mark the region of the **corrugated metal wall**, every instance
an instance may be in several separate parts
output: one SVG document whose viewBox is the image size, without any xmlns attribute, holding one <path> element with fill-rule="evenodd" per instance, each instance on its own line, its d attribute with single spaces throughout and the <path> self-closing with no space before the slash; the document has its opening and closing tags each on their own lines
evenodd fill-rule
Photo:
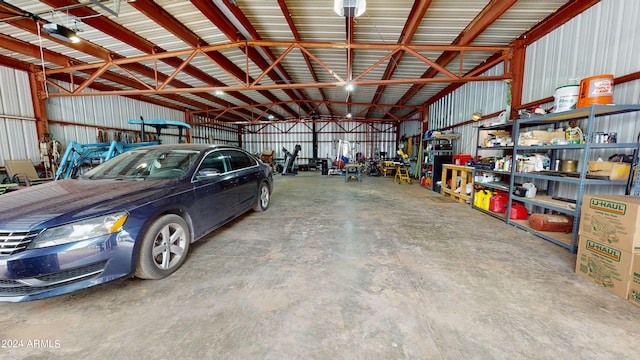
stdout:
<svg viewBox="0 0 640 360">
<path fill-rule="evenodd" d="M 238 134 L 240 130 L 238 125 L 225 125 L 207 124 L 199 125 L 197 124 L 209 121 L 209 119 L 199 116 L 194 116 L 191 121 L 192 123 L 192 143 L 215 143 L 233 145 L 239 146 L 239 138 Z"/>
<path fill-rule="evenodd" d="M 575 84 L 585 77 L 602 74 L 612 74 L 617 77 L 640 71 L 640 37 L 634 36 L 638 33 L 637 16 L 640 12 L 640 2 L 636 0 L 603 0 L 598 4 L 527 48 L 526 53 L 524 83 L 522 103 L 532 102 L 553 95 L 557 87 L 569 84 Z M 507 84 L 503 82 L 479 82 L 466 85 L 429 107 L 429 129 L 436 129 L 457 124 L 469 120 L 473 111 L 480 111 L 485 114 L 496 112 L 506 107 Z M 595 131 L 618 132 L 618 142 L 634 142 L 640 130 L 640 113 L 629 113 L 612 118 L 606 117 L 597 119 Z M 640 80 L 614 85 L 614 104 L 640 104 Z M 455 127 L 454 131 L 462 133 L 461 140 L 454 145 L 455 152 L 473 154 L 476 146 L 476 132 L 474 128 L 481 123 Z M 556 184 L 556 195 L 567 197 L 575 196 L 576 187 L 566 184 Z M 621 149 L 595 151 L 590 154 L 592 161 L 599 157 L 606 158 L 618 152 L 632 153 Z M 616 193 L 623 191 L 620 187 L 592 187 L 586 187 L 585 192 Z M 580 151 L 565 151 L 559 155 L 566 159 L 579 159 Z M 486 124 L 497 122 L 496 118 L 481 122 Z M 551 107 L 553 102 L 542 106 Z M 488 74 L 498 70 L 494 68 Z"/>
<path fill-rule="evenodd" d="M 379 123 L 373 124 L 361 122 L 345 122 L 315 122 L 287 123 L 275 123 L 246 126 L 243 133 L 243 147 L 253 153 L 258 153 L 265 149 L 270 149 L 276 151 L 276 158 L 284 158 L 283 147 L 292 153 L 295 146 L 299 144 L 301 148 L 296 161 L 299 164 L 306 164 L 310 158 L 314 157 L 313 133 L 317 133 L 317 158 L 333 159 L 337 157 L 340 140 L 348 142 L 352 159 L 358 153 L 362 153 L 365 158 L 379 158 L 381 152 L 386 152 L 387 156 L 395 153 L 396 141 L 396 125 Z"/>
<path fill-rule="evenodd" d="M 135 136 L 140 130 L 140 125 L 127 124 L 129 119 L 138 119 L 142 116 L 145 120 L 158 119 L 162 120 L 185 121 L 185 116 L 183 112 L 135 100 L 130 98 L 118 96 L 89 96 L 85 97 L 51 97 L 46 100 L 47 116 L 50 122 L 50 131 L 54 139 L 66 144 L 72 140 L 81 143 L 96 143 L 98 130 L 106 130 L 110 139 L 114 139 L 114 133 L 121 132 L 129 137 Z M 174 129 L 168 129 L 162 131 L 161 138 L 162 142 L 166 144 L 178 143 L 178 131 Z M 154 133 L 152 128 L 146 127 L 146 133 Z M 63 82 L 60 86 L 67 87 Z"/>
<path fill-rule="evenodd" d="M 492 81 L 490 82 L 472 82 L 464 85 L 452 93 L 430 106 L 428 113 L 428 129 L 433 130 L 438 130 L 471 120 L 473 113 L 478 112 L 485 114 L 497 113 L 507 109 L 509 87 L 505 81 Z M 489 124 L 499 122 L 499 118 L 492 118 L 454 128 L 452 132 L 461 133 L 461 138 L 453 143 L 455 153 L 474 154 L 476 145 L 477 127 L 483 124 Z M 502 75 L 504 65 L 500 63 L 482 75 Z"/>
<path fill-rule="evenodd" d="M 4 160 L 31 159 L 34 163 L 39 162 L 38 141 L 36 133 L 36 126 L 34 114 L 34 110 L 29 87 L 29 77 L 26 72 L 0 67 L 0 82 L 2 86 L 0 89 L 0 166 L 4 166 Z"/>
<path fill-rule="evenodd" d="M 638 32 L 637 17 L 640 12 L 640 2 L 636 0 L 604 0 L 550 34 L 528 47 L 526 52 L 525 75 L 523 93 L 523 103 L 553 95 L 557 87 L 569 84 L 575 84 L 585 77 L 603 74 L 612 74 L 617 77 L 640 71 L 640 38 L 636 36 Z M 613 117 L 598 118 L 595 124 L 595 131 L 618 132 L 618 142 L 635 142 L 640 130 L 640 113 L 630 113 Z M 614 104 L 640 104 L 640 81 L 633 81 L 614 86 Z M 631 154 L 631 150 L 617 149 L 593 151 L 589 160 L 596 160 L 599 156 L 606 160 L 611 154 L 622 153 Z M 622 193 L 623 189 L 619 187 L 591 186 L 585 189 L 585 193 L 595 192 L 602 193 Z M 559 196 L 570 197 L 576 192 L 576 187 L 564 184 L 556 189 Z M 576 151 L 565 151 L 560 155 L 566 159 L 579 159 L 580 153 Z M 581 127 L 585 126 L 583 121 Z"/>
<path fill-rule="evenodd" d="M 640 71 L 640 37 L 636 36 L 639 32 L 637 18 L 640 13 L 640 2 L 636 0 L 604 0 L 563 26 L 530 46 L 526 49 L 525 74 L 523 93 L 523 104 L 553 95 L 557 87 L 577 83 L 583 78 L 601 74 L 612 74 L 617 77 Z M 606 119 L 598 122 L 597 131 L 616 131 L 619 136 L 619 142 L 634 142 L 640 128 L 640 114 L 625 114 L 625 121 L 610 122 Z M 640 80 L 614 86 L 614 104 L 640 104 Z"/>
</svg>

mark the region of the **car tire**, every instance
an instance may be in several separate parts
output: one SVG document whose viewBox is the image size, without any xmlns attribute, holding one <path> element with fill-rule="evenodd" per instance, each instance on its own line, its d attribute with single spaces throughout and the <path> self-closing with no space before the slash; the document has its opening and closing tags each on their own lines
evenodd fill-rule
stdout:
<svg viewBox="0 0 640 360">
<path fill-rule="evenodd" d="M 262 182 L 259 187 L 258 192 L 258 198 L 256 203 L 253 209 L 257 212 L 262 212 L 268 209 L 270 201 L 270 190 L 268 185 L 266 182 Z"/>
<path fill-rule="evenodd" d="M 160 217 L 154 221 L 144 234 L 140 247 L 137 262 L 135 276 L 142 279 L 161 279 L 167 277 L 178 269 L 184 262 L 186 258 L 191 240 L 189 228 L 185 220 L 178 215 L 168 214 Z"/>
</svg>

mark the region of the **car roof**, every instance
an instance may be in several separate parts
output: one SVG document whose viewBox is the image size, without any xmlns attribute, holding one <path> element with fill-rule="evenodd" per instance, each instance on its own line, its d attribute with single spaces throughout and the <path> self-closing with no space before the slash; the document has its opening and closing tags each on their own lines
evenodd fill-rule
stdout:
<svg viewBox="0 0 640 360">
<path fill-rule="evenodd" d="M 196 144 L 187 143 L 183 144 L 168 144 L 156 145 L 144 146 L 137 149 L 147 149 L 151 150 L 156 149 L 174 149 L 191 150 L 200 151 L 210 149 L 234 149 L 243 150 L 236 146 L 231 145 L 219 144 Z"/>
</svg>

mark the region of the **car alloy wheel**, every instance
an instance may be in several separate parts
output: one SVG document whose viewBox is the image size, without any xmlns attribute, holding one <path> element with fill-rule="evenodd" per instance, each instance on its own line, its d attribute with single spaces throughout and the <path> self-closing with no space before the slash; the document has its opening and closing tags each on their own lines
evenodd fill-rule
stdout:
<svg viewBox="0 0 640 360">
<path fill-rule="evenodd" d="M 165 277 L 176 271 L 185 261 L 191 240 L 189 228 L 184 219 L 177 215 L 169 214 L 161 217 L 154 221 L 145 234 L 142 240 L 139 253 L 136 272 L 136 277 L 147 279 L 160 279 Z"/>
<path fill-rule="evenodd" d="M 258 193 L 258 200 L 254 208 L 255 211 L 260 212 L 267 210 L 269 206 L 270 200 L 270 193 L 269 186 L 264 182 L 260 184 L 260 185 Z"/>
</svg>

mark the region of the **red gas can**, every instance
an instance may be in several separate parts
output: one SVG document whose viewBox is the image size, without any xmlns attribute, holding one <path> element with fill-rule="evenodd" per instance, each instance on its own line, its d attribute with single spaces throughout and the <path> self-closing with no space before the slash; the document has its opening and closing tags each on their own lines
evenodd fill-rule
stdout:
<svg viewBox="0 0 640 360">
<path fill-rule="evenodd" d="M 528 215 L 527 210 L 525 206 L 521 204 L 516 202 L 512 202 L 510 214 L 510 219 L 519 220 L 526 220 Z"/>
<path fill-rule="evenodd" d="M 497 194 L 491 197 L 490 201 L 489 210 L 493 212 L 500 213 L 505 213 L 506 211 L 506 207 L 508 199 L 508 197 L 507 193 L 503 192 L 498 192 Z"/>
</svg>

